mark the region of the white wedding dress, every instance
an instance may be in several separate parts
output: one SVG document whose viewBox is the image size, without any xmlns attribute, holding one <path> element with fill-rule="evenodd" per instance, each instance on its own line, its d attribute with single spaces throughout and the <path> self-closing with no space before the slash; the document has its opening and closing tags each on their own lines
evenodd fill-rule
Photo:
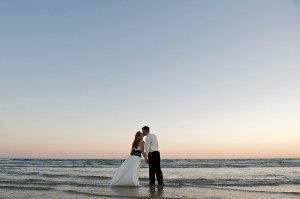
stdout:
<svg viewBox="0 0 300 199">
<path fill-rule="evenodd" d="M 139 156 L 133 155 L 129 155 L 127 158 L 121 165 L 115 174 L 110 182 L 109 182 L 111 186 L 139 186 L 139 173 L 141 162 L 141 157 Z M 141 147 L 139 145 L 137 149 L 136 147 L 135 150 L 140 151 L 141 151 Z"/>
</svg>

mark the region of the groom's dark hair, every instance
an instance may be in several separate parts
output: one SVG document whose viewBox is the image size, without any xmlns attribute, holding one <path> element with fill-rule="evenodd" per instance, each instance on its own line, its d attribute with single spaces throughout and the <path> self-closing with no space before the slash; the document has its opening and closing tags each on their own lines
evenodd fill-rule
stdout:
<svg viewBox="0 0 300 199">
<path fill-rule="evenodd" d="M 141 129 L 148 131 L 151 129 L 147 126 L 145 126 Z"/>
</svg>

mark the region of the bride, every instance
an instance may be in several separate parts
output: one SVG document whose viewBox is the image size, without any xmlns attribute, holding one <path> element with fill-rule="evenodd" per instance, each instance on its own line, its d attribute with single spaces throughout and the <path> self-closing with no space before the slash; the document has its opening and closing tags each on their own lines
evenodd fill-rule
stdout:
<svg viewBox="0 0 300 199">
<path fill-rule="evenodd" d="M 147 160 L 147 157 L 145 152 L 144 151 L 144 147 L 143 134 L 139 131 L 135 134 L 135 138 L 132 144 L 131 153 L 127 158 L 121 165 L 115 174 L 110 182 L 111 187 L 112 186 L 139 186 L 139 171 L 141 163 L 141 155 L 143 155 L 144 159 Z"/>
</svg>

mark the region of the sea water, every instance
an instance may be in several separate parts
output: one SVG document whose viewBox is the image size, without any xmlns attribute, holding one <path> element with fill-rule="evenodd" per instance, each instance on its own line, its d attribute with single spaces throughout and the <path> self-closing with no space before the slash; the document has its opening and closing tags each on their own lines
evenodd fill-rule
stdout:
<svg viewBox="0 0 300 199">
<path fill-rule="evenodd" d="M 148 165 L 142 161 L 140 172 L 140 187 L 110 187 L 108 183 L 122 162 L 124 160 L 114 159 L 8 159 L 2 158 L 0 161 L 0 199 L 5 199 L 30 198 L 34 199 L 43 198 L 113 198 L 218 198 L 222 199 L 229 198 L 276 198 L 285 199 L 300 198 L 300 159 L 219 159 L 197 160 L 181 159 L 173 160 L 166 159 L 162 160 L 161 164 L 164 177 L 165 186 L 149 186 L 148 171 Z"/>
</svg>

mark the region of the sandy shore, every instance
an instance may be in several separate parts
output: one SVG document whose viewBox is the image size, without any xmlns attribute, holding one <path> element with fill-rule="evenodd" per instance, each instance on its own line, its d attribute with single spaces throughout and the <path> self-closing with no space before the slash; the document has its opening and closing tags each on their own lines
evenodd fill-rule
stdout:
<svg viewBox="0 0 300 199">
<path fill-rule="evenodd" d="M 28 190 L 24 189 L 22 190 L 10 189 L 9 187 L 3 188 L 5 187 L 0 188 L 0 199 L 23 199 L 27 198 L 34 199 L 54 199 L 58 198 L 63 199 L 80 199 L 106 198 L 194 198 L 215 199 L 217 198 L 222 199 L 226 199 L 230 198 L 237 199 L 243 198 L 244 199 L 294 199 L 300 198 L 300 195 L 291 193 L 284 193 L 268 192 L 270 193 L 255 191 L 240 191 L 233 188 L 222 188 L 200 187 L 172 187 L 164 186 L 166 187 L 155 186 L 151 187 L 147 186 L 143 187 L 111 187 L 108 186 L 104 187 L 99 187 L 99 190 L 90 192 L 81 191 L 79 187 L 78 191 L 71 190 L 73 191 L 60 190 L 62 191 L 52 190 L 45 191 L 39 190 Z"/>
</svg>

